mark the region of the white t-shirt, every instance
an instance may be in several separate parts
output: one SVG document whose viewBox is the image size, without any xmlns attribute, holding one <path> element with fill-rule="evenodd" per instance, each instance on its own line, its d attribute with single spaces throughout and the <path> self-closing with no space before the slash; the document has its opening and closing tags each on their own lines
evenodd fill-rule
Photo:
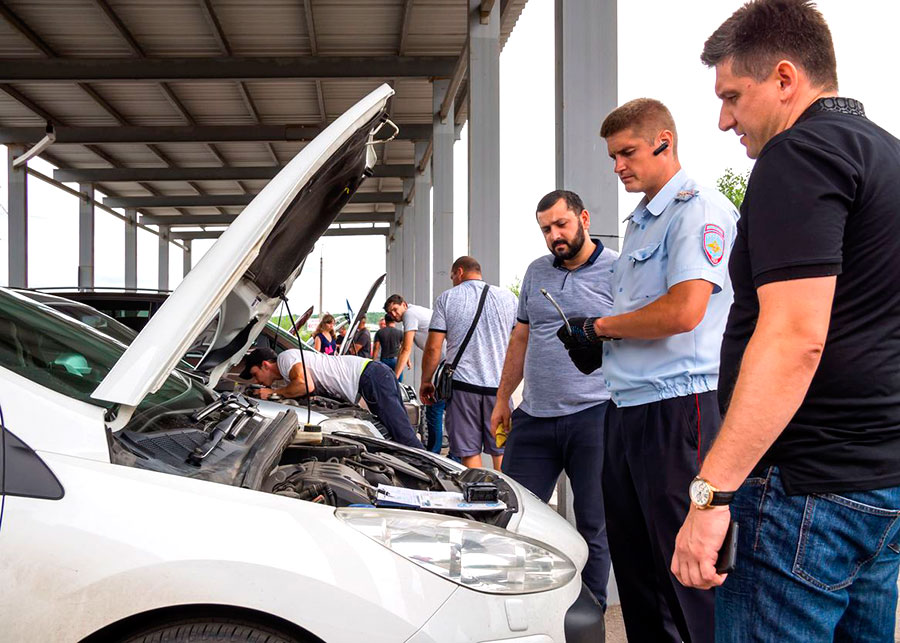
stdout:
<svg viewBox="0 0 900 643">
<path fill-rule="evenodd" d="M 359 383 L 362 372 L 370 359 L 349 355 L 342 356 L 326 355 L 313 351 L 304 351 L 303 356 L 305 367 L 312 376 L 314 387 L 313 393 L 324 394 L 353 403 L 357 401 L 359 394 Z M 290 381 L 290 372 L 294 365 L 301 362 L 301 349 L 289 349 L 282 352 L 277 359 L 277 365 L 284 380 Z"/>
<path fill-rule="evenodd" d="M 418 305 L 410 304 L 402 317 L 402 321 L 404 328 L 404 333 L 411 331 L 415 331 L 414 342 L 419 349 L 424 350 L 426 344 L 432 313 L 430 309 Z"/>
</svg>

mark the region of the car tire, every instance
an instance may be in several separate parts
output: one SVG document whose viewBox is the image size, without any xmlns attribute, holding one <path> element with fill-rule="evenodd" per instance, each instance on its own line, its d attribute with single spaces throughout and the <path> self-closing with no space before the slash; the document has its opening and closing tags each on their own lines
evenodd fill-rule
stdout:
<svg viewBox="0 0 900 643">
<path fill-rule="evenodd" d="M 272 628 L 232 619 L 222 618 L 202 618 L 200 619 L 190 619 L 177 622 L 154 626 L 122 639 L 123 643 L 306 643 L 306 641 Z"/>
</svg>

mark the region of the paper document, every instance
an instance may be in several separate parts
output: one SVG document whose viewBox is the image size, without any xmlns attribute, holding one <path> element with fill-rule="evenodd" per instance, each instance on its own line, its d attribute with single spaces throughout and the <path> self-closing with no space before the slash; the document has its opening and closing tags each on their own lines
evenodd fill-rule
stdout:
<svg viewBox="0 0 900 643">
<path fill-rule="evenodd" d="M 378 484 L 376 491 L 376 506 L 385 507 L 409 507 L 471 512 L 476 511 L 495 511 L 505 509 L 506 505 L 503 501 L 491 502 L 466 502 L 462 493 L 456 492 L 445 492 L 409 489 L 390 485 Z"/>
</svg>

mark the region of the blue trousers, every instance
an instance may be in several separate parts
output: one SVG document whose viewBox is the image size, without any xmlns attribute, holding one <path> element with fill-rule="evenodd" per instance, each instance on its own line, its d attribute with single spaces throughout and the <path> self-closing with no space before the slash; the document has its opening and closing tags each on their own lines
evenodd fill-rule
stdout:
<svg viewBox="0 0 900 643">
<path fill-rule="evenodd" d="M 739 643 L 781 641 L 849 641 L 889 643 L 894 640 L 898 569 L 900 562 L 900 487 L 838 494 L 786 495 L 776 466 L 755 470 L 739 490 L 731 506 L 732 518 L 740 523 L 736 568 L 716 592 L 716 643 Z"/>
<path fill-rule="evenodd" d="M 443 439 L 443 423 L 446 401 L 441 401 L 425 407 L 427 432 L 426 443 L 426 450 L 436 453 L 440 453 Z"/>
<path fill-rule="evenodd" d="M 397 358 L 393 357 L 394 358 L 380 358 L 379 361 L 387 365 L 393 370 L 396 368 Z M 402 372 L 398 378 L 397 377 L 398 381 L 402 383 L 403 379 L 403 374 Z"/>
<path fill-rule="evenodd" d="M 411 447 L 422 448 L 421 442 L 418 438 L 410 422 L 402 401 L 399 383 L 395 377 L 393 371 L 387 366 L 378 362 L 370 361 L 364 369 L 359 381 L 359 392 L 371 411 L 388 430 L 392 440 Z"/>
<path fill-rule="evenodd" d="M 607 543 L 603 496 L 601 484 L 604 443 L 604 418 L 609 403 L 605 402 L 570 415 L 557 417 L 534 417 L 517 408 L 512 415 L 512 427 L 506 442 L 502 470 L 545 502 L 549 501 L 561 472 L 565 471 L 572 485 L 576 528 L 588 544 L 589 556 L 582 574 L 584 582 L 605 609 L 610 560 Z"/>
</svg>

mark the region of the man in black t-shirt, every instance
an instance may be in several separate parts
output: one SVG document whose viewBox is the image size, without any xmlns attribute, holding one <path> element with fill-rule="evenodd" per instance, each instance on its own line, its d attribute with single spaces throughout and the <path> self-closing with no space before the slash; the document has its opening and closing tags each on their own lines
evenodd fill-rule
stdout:
<svg viewBox="0 0 900 643">
<path fill-rule="evenodd" d="M 353 345 L 349 352 L 360 357 L 371 358 L 371 336 L 366 326 L 366 320 L 364 318 L 360 320 L 357 330 L 354 335 L 353 340 Z"/>
<path fill-rule="evenodd" d="M 385 325 L 376 332 L 374 340 L 373 359 L 377 359 L 393 368 L 396 368 L 396 363 L 403 337 L 403 331 L 396 328 L 396 323 L 392 317 L 386 315 L 383 319 Z M 398 379 L 402 382 L 402 372 Z"/>
<path fill-rule="evenodd" d="M 678 536 L 671 568 L 683 584 L 704 588 L 721 585 L 716 594 L 716 641 L 893 640 L 900 541 L 900 203 L 900 141 L 867 119 L 859 101 L 837 97 L 836 65 L 829 27 L 811 4 L 800 0 L 756 0 L 739 9 L 707 40 L 701 60 L 716 69 L 716 92 L 722 101 L 719 128 L 735 130 L 756 164 L 751 175 L 729 267 L 735 295 L 722 346 L 719 397 L 725 416 L 719 436 L 689 491 L 693 506 Z M 735 571 L 726 578 L 713 568 L 731 517 L 740 524 Z"/>
</svg>

